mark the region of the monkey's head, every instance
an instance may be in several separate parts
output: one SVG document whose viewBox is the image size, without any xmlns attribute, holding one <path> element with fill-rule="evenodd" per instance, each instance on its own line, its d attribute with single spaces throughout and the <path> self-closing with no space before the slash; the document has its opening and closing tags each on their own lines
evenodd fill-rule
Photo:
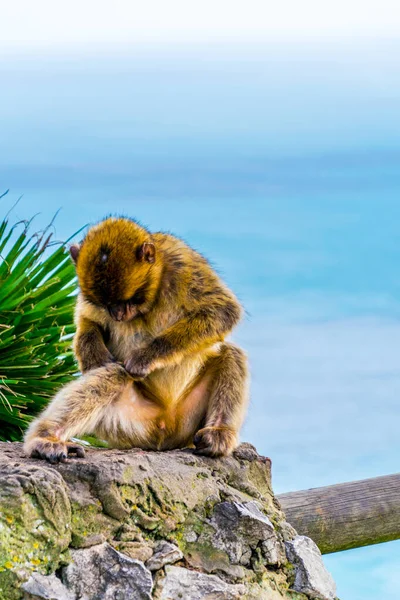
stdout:
<svg viewBox="0 0 400 600">
<path fill-rule="evenodd" d="M 81 292 L 85 299 L 93 304 L 107 309 L 112 318 L 117 321 L 128 321 L 146 310 L 146 303 L 155 292 L 153 271 L 156 261 L 156 254 L 155 247 L 149 232 L 132 220 L 124 218 L 108 218 L 90 229 L 80 245 L 71 245 L 70 250 L 71 256 L 76 266 L 76 271 Z"/>
</svg>

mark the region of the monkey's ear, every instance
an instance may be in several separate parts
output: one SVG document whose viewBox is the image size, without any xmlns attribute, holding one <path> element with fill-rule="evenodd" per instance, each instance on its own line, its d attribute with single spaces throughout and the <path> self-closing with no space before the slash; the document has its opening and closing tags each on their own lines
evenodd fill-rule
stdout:
<svg viewBox="0 0 400 600">
<path fill-rule="evenodd" d="M 76 264 L 77 262 L 80 250 L 80 246 L 76 244 L 75 245 L 71 245 L 69 249 L 71 257 L 74 263 Z"/>
<path fill-rule="evenodd" d="M 154 263 L 155 259 L 155 248 L 154 244 L 149 242 L 145 242 L 139 247 L 137 252 L 137 256 L 139 260 L 148 262 L 149 263 Z"/>
</svg>

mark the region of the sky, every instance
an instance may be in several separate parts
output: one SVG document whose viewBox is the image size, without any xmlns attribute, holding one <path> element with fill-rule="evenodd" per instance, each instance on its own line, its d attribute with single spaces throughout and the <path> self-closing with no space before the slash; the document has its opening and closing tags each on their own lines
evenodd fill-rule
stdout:
<svg viewBox="0 0 400 600">
<path fill-rule="evenodd" d="M 117 0 L 111 3 L 107 0 L 71 0 L 67 3 L 56 3 L 51 0 L 15 0 L 2 8 L 2 24 L 1 45 L 18 49 L 40 47 L 71 49 L 75 45 L 96 45 L 133 43 L 144 44 L 186 43 L 235 40 L 256 41 L 270 39 L 323 38 L 327 36 L 389 36 L 398 34 L 400 23 L 400 9 L 397 0 L 337 0 L 333 2 L 322 2 L 318 0 L 282 0 L 278 3 L 270 0 L 247 0 L 246 4 L 239 0 L 207 0 L 188 2 L 184 0 L 149 0 L 144 3 L 137 0 Z"/>
<path fill-rule="evenodd" d="M 400 179 L 400 9 L 392 2 L 281 3 L 233 2 L 171 3 L 75 3 L 59 6 L 49 2 L 14 2 L 3 11 L 0 47 L 0 190 L 11 189 L 0 205 L 2 215 L 23 195 L 12 213 L 16 220 L 39 213 L 34 222 L 40 228 L 61 208 L 55 227 L 55 239 L 65 240 L 83 225 L 114 211 L 136 217 L 153 229 L 176 232 L 209 257 L 244 304 L 247 315 L 234 337 L 249 353 L 252 376 L 252 401 L 242 437 L 272 458 L 274 488 L 277 493 L 398 472 L 400 453 L 398 444 L 400 375 L 397 346 L 400 332 L 399 265 Z M 341 600 L 398 600 L 399 541 L 325 557 L 336 579 Z"/>
</svg>

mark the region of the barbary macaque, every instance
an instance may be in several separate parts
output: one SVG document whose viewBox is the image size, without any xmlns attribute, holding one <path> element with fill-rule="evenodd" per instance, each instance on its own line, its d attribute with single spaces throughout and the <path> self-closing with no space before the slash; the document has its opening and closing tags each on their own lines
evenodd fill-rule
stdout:
<svg viewBox="0 0 400 600">
<path fill-rule="evenodd" d="M 126 218 L 108 218 L 90 229 L 81 244 L 71 246 L 70 253 L 75 264 L 80 291 L 76 303 L 74 351 L 83 375 L 61 389 L 41 415 L 32 422 L 26 434 L 24 448 L 27 455 L 54 462 L 65 461 L 69 453 L 84 456 L 83 447 L 69 441 L 73 437 L 91 433 L 108 442 L 111 447 L 163 450 L 194 446 L 197 453 L 213 457 L 229 455 L 236 447 L 247 404 L 248 371 L 246 357 L 242 349 L 224 340 L 240 319 L 242 310 L 236 298 L 202 256 L 178 238 L 166 233 L 151 233 L 133 220 Z"/>
</svg>

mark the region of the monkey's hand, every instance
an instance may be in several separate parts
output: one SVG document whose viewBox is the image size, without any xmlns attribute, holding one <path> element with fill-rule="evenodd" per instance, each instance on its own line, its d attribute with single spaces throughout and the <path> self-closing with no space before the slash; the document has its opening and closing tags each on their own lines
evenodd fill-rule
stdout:
<svg viewBox="0 0 400 600">
<path fill-rule="evenodd" d="M 78 357 L 82 373 L 85 373 L 93 369 L 101 367 L 111 363 L 115 363 L 117 361 L 113 356 L 107 349 L 103 349 L 99 348 L 99 349 L 90 353 L 85 354 Z"/>
<path fill-rule="evenodd" d="M 213 426 L 205 427 L 197 432 L 194 438 L 195 449 L 194 453 L 212 457 L 228 456 L 236 447 L 238 442 L 236 432 L 230 427 L 224 425 L 222 426 Z"/>
<path fill-rule="evenodd" d="M 133 352 L 130 358 L 126 361 L 124 366 L 126 370 L 134 379 L 139 380 L 145 378 L 152 370 L 152 362 L 151 358 L 145 349 L 143 350 L 137 350 Z"/>
<path fill-rule="evenodd" d="M 28 453 L 30 457 L 35 458 L 43 459 L 52 464 L 63 462 L 66 462 L 68 456 L 74 454 L 78 458 L 85 458 L 85 453 L 84 448 L 78 444 L 76 444 L 69 442 L 63 442 L 60 440 L 53 441 L 46 438 L 37 437 L 30 441 Z"/>
</svg>

